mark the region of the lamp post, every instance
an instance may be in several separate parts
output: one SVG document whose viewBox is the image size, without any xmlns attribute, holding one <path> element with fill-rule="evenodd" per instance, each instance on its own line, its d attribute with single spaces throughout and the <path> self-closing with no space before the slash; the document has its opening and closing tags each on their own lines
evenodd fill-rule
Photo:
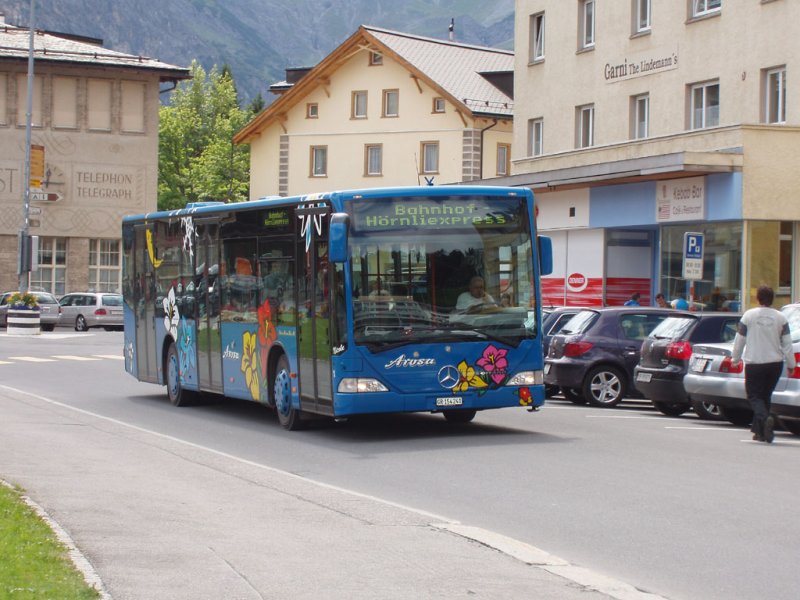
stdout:
<svg viewBox="0 0 800 600">
<path fill-rule="evenodd" d="M 27 81 L 26 133 L 25 150 L 25 159 L 23 183 L 23 221 L 19 239 L 19 288 L 21 292 L 27 292 L 31 260 L 31 252 L 29 240 L 30 191 L 31 169 L 31 143 L 34 67 L 34 20 L 35 0 L 30 0 L 29 35 L 29 47 Z"/>
</svg>

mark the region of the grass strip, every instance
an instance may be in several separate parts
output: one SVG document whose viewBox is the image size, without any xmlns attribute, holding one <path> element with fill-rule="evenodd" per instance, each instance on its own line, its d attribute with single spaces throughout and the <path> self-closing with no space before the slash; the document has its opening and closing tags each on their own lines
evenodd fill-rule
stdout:
<svg viewBox="0 0 800 600">
<path fill-rule="evenodd" d="M 19 600 L 50 598 L 62 600 L 95 599 L 100 597 L 98 591 L 86 583 L 83 576 L 69 559 L 68 550 L 58 539 L 45 521 L 23 500 L 21 491 L 0 484 L 0 563 L 0 598 Z"/>
</svg>

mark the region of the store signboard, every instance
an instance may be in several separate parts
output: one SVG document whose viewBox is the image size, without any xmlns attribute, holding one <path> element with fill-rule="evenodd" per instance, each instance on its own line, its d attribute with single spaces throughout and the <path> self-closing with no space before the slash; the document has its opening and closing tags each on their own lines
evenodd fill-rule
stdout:
<svg viewBox="0 0 800 600">
<path fill-rule="evenodd" d="M 705 219 L 706 211 L 705 177 L 694 177 L 692 178 L 678 179 L 658 182 L 656 189 L 656 221 L 660 223 L 692 221 L 700 221 Z"/>
</svg>

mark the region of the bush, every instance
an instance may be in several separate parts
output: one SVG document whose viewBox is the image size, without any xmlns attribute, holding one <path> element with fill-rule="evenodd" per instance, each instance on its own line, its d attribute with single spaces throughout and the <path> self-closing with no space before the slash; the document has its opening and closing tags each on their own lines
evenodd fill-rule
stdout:
<svg viewBox="0 0 800 600">
<path fill-rule="evenodd" d="M 21 292 L 14 292 L 9 299 L 8 303 L 12 309 L 36 309 L 39 305 L 36 296 L 28 292 L 23 293 Z"/>
</svg>

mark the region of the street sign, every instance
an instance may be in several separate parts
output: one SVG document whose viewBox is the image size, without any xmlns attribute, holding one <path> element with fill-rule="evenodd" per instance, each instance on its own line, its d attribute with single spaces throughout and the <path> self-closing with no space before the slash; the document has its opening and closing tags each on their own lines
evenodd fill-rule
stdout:
<svg viewBox="0 0 800 600">
<path fill-rule="evenodd" d="M 703 273 L 704 243 L 704 233 L 687 232 L 684 234 L 683 255 L 683 278 L 687 280 L 697 280 L 702 279 Z"/>
<path fill-rule="evenodd" d="M 40 207 L 29 207 L 28 211 L 30 216 L 31 215 L 41 215 L 42 211 Z"/>
<path fill-rule="evenodd" d="M 58 201 L 62 199 L 62 194 L 55 192 L 51 192 L 35 191 L 31 190 L 30 195 L 30 201 L 37 202 L 54 202 Z"/>
<path fill-rule="evenodd" d="M 32 228 L 36 228 L 40 227 L 40 221 L 36 219 L 30 219 L 29 222 L 29 227 Z"/>
</svg>

